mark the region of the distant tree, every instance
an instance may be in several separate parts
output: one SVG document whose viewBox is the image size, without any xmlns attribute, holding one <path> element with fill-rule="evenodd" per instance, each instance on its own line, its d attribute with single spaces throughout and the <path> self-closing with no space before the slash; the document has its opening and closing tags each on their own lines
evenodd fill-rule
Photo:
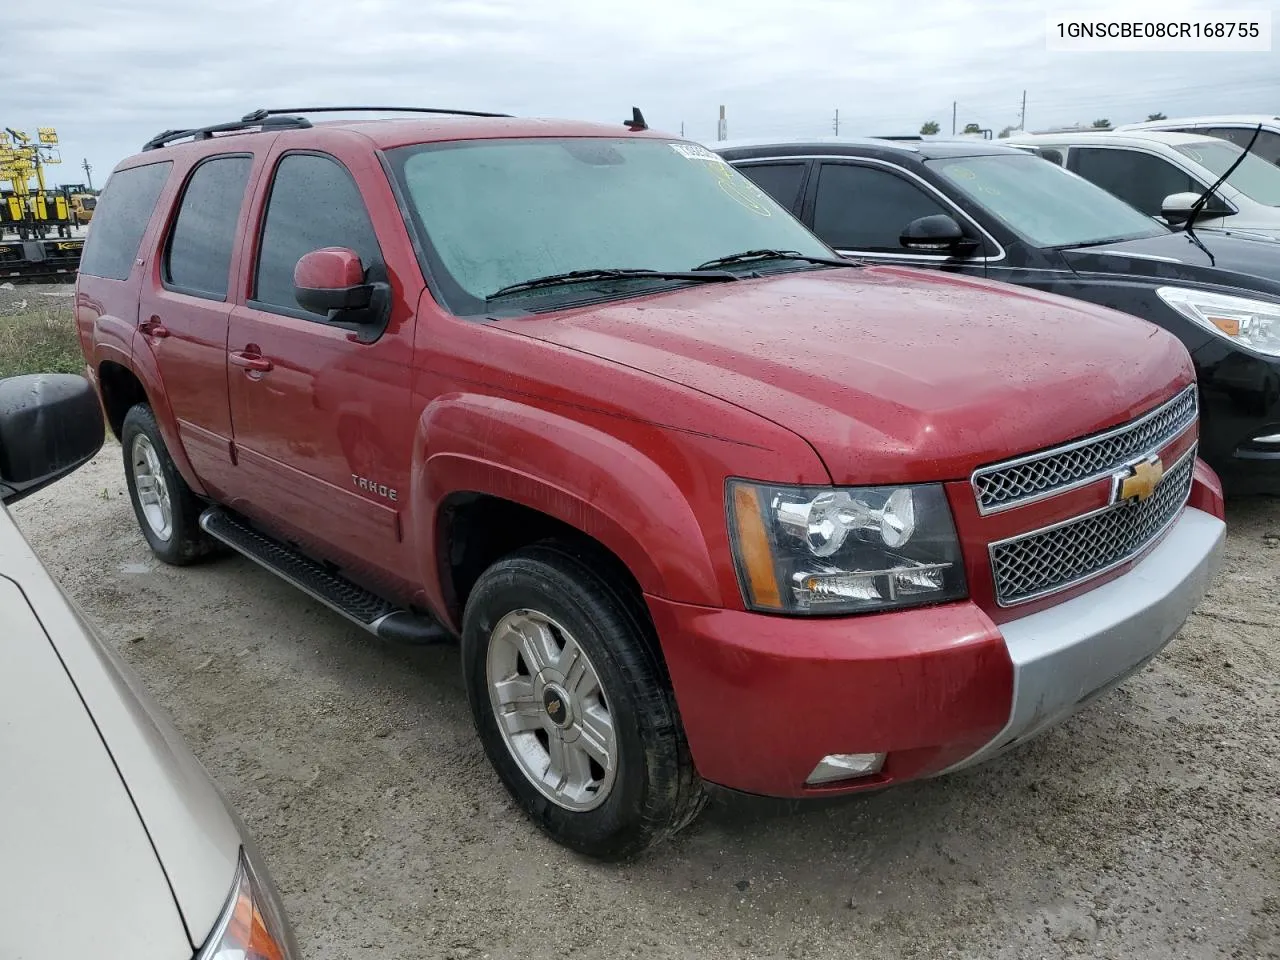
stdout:
<svg viewBox="0 0 1280 960">
<path fill-rule="evenodd" d="M 977 134 L 982 132 L 982 127 L 977 123 L 967 123 L 962 132 L 966 134 Z"/>
<path fill-rule="evenodd" d="M 998 134 L 998 138 L 1007 138 L 1016 128 L 1011 125 L 1003 128 Z"/>
<path fill-rule="evenodd" d="M 1112 128 L 1109 119 L 1098 119 L 1092 122 L 1092 128 L 1105 130 Z"/>
<path fill-rule="evenodd" d="M 1168 118 L 1163 112 L 1158 112 L 1147 115 L 1147 121 L 1149 122 L 1163 120 Z"/>
<path fill-rule="evenodd" d="M 940 125 L 935 121 L 930 120 L 924 123 L 920 129 L 920 135 L 937 135 L 940 131 Z"/>
</svg>

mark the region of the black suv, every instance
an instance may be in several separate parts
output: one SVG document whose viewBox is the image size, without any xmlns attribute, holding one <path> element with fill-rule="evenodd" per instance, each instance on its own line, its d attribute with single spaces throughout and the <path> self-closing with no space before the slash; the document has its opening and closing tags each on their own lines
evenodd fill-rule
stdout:
<svg viewBox="0 0 1280 960">
<path fill-rule="evenodd" d="M 1030 153 L 982 141 L 912 141 L 823 139 L 794 142 L 737 141 L 712 144 L 717 151 L 843 255 L 871 261 L 960 272 L 1031 287 L 1115 308 L 1154 322 L 1176 334 L 1193 354 L 1201 389 L 1201 455 L 1219 472 L 1229 493 L 1280 493 L 1280 243 L 1205 232 L 1196 239 L 1156 222 L 1095 185 Z"/>
</svg>

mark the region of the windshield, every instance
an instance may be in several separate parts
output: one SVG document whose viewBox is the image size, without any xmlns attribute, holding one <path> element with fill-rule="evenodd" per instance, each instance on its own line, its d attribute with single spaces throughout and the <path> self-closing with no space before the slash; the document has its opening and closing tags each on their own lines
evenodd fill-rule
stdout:
<svg viewBox="0 0 1280 960">
<path fill-rule="evenodd" d="M 1029 243 L 1041 247 L 1076 246 L 1116 240 L 1149 237 L 1169 232 L 1150 218 L 1096 185 L 1042 158 L 1031 155 L 992 155 L 927 161 L 970 199 L 998 218 Z"/>
<path fill-rule="evenodd" d="M 1270 206 L 1280 206 L 1280 168 L 1250 153 L 1225 182 L 1258 203 Z M 1221 176 L 1242 153 L 1242 148 L 1231 142 L 1216 139 L 1176 147 L 1180 153 L 1209 170 L 1215 179 Z"/>
<path fill-rule="evenodd" d="M 748 250 L 771 247 L 824 258 L 835 254 L 750 181 L 705 147 L 646 138 L 550 138 L 472 141 L 410 146 L 389 152 L 392 165 L 417 227 L 429 242 L 428 259 L 452 311 L 469 315 L 483 310 L 485 298 L 508 285 L 571 271 L 610 268 L 687 271 L 704 262 Z M 581 298 L 584 289 L 570 286 L 528 294 L 536 297 Z M 620 296 L 653 290 L 655 279 L 609 287 Z M 799 268 L 799 263 L 778 261 L 782 268 Z M 778 269 L 753 263 L 751 269 Z"/>
</svg>

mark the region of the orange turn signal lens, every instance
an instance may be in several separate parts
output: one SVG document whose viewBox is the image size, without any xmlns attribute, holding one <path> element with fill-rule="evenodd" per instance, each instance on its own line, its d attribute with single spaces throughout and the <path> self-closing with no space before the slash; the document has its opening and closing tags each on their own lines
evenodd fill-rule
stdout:
<svg viewBox="0 0 1280 960">
<path fill-rule="evenodd" d="M 783 609 L 782 602 L 769 540 L 764 524 L 758 490 L 748 484 L 738 484 L 733 487 L 733 513 L 741 575 L 748 594 L 748 601 L 758 608 Z"/>
<path fill-rule="evenodd" d="M 1236 318 L 1210 315 L 1206 318 L 1216 327 L 1229 336 L 1234 337 L 1239 336 L 1241 328 L 1240 320 Z"/>
</svg>

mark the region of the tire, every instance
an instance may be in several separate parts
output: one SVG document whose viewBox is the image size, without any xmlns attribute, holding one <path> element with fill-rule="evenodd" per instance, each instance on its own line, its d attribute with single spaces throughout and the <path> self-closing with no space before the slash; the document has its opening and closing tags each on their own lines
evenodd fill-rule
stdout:
<svg viewBox="0 0 1280 960">
<path fill-rule="evenodd" d="M 705 802 L 653 632 L 642 605 L 607 572 L 607 564 L 589 563 L 565 546 L 548 541 L 518 551 L 485 570 L 468 597 L 463 623 L 462 656 L 464 682 L 477 729 L 488 757 L 511 794 L 533 821 L 556 841 L 580 853 L 604 860 L 624 860 L 677 832 L 694 819 Z M 579 756 L 606 741 L 614 748 L 611 774 L 593 755 L 589 769 L 595 789 L 578 789 L 565 777 L 563 791 L 552 784 L 555 749 L 562 769 L 585 770 Z M 500 725 L 501 695 L 492 680 L 502 680 L 501 688 L 520 691 L 522 708 L 506 715 L 519 725 L 539 728 L 508 735 Z M 572 643 L 585 655 L 578 682 L 558 672 Z M 560 660 L 548 655 L 539 671 L 529 661 L 539 656 L 524 636 L 551 640 L 551 653 L 559 642 Z M 551 764 L 540 783 L 533 773 L 543 760 Z M 602 716 L 608 716 L 611 739 L 601 737 Z M 593 678 L 598 681 L 598 694 L 589 693 Z M 511 673 L 512 649 L 520 650 Z M 556 748 L 558 737 L 574 741 Z"/>
<path fill-rule="evenodd" d="M 121 437 L 126 480 L 132 505 L 141 531 L 156 556 L 167 564 L 182 566 L 196 562 L 216 552 L 218 544 L 199 527 L 198 519 L 205 505 L 190 489 L 175 466 L 168 452 L 151 408 L 145 404 L 137 404 L 127 412 L 122 426 Z M 159 507 L 161 501 L 168 503 L 167 512 Z M 145 465 L 135 466 L 135 460 L 145 461 Z M 139 494 L 140 482 L 145 494 Z"/>
</svg>

